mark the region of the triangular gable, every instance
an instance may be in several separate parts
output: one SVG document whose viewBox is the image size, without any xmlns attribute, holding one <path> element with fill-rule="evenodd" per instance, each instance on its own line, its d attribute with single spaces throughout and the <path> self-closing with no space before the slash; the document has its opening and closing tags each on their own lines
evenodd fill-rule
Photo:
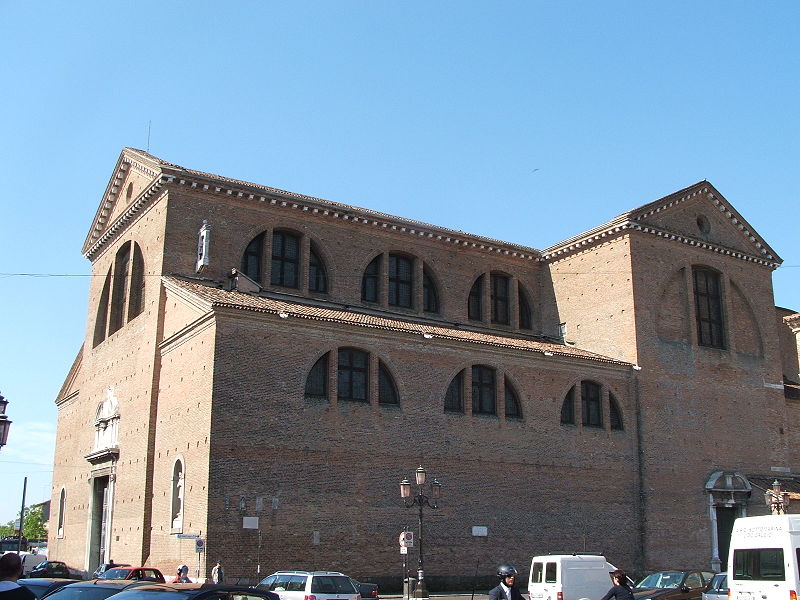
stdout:
<svg viewBox="0 0 800 600">
<path fill-rule="evenodd" d="M 632 222 L 684 237 L 694 239 L 716 247 L 733 250 L 769 261 L 780 263 L 781 259 L 775 252 L 742 216 L 732 206 L 713 185 L 706 181 L 702 181 L 685 189 L 628 212 L 625 216 Z"/>
<path fill-rule="evenodd" d="M 55 400 L 56 404 L 60 404 L 65 399 L 73 394 L 77 391 L 76 384 L 82 366 L 83 350 L 83 344 L 77 354 L 61 388 Z"/>
<path fill-rule="evenodd" d="M 744 260 L 753 261 L 775 269 L 783 261 L 752 227 L 708 181 L 702 181 L 655 201 L 621 214 L 608 222 L 549 247 L 543 251 L 543 260 L 555 259 L 630 231 L 640 231 L 712 251 L 731 255 Z"/>
<path fill-rule="evenodd" d="M 126 147 L 121 153 L 101 201 L 82 249 L 84 255 L 90 258 L 98 242 L 111 233 L 111 227 L 141 202 L 143 197 L 151 193 L 160 180 L 162 171 L 162 161 L 144 152 Z"/>
</svg>

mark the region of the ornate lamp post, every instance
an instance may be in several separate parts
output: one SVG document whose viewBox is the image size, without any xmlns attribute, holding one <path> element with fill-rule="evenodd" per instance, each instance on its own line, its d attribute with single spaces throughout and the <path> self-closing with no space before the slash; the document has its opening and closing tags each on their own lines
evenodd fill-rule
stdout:
<svg viewBox="0 0 800 600">
<path fill-rule="evenodd" d="M 419 507 L 419 527 L 418 544 L 419 548 L 418 573 L 418 582 L 413 594 L 414 598 L 425 598 L 429 597 L 424 581 L 423 538 L 423 508 L 427 506 L 434 509 L 438 508 L 436 502 L 441 496 L 441 485 L 436 478 L 429 484 L 430 490 L 430 495 L 426 495 L 427 473 L 421 465 L 415 472 L 416 494 L 412 496 L 412 483 L 405 477 L 400 484 L 401 497 L 406 508 Z"/>
<path fill-rule="evenodd" d="M 5 412 L 8 402 L 0 393 L 0 448 L 6 444 L 11 423 L 12 423 L 5 414 Z"/>
<path fill-rule="evenodd" d="M 765 490 L 764 496 L 766 505 L 770 508 L 772 514 L 777 515 L 782 514 L 786 514 L 786 510 L 790 502 L 789 493 L 782 490 L 780 483 L 776 479 L 771 490 Z"/>
</svg>

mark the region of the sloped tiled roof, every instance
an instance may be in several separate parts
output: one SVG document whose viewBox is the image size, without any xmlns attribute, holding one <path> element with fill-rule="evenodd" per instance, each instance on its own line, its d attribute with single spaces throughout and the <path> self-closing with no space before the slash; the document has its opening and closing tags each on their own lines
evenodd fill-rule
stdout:
<svg viewBox="0 0 800 600">
<path fill-rule="evenodd" d="M 164 276 L 163 279 L 167 287 L 189 293 L 206 303 L 209 309 L 226 308 L 274 314 L 285 314 L 289 318 L 300 318 L 333 322 L 347 325 L 388 330 L 467 343 L 488 345 L 538 353 L 550 353 L 554 356 L 568 357 L 621 365 L 631 365 L 629 363 L 583 350 L 558 344 L 481 332 L 453 327 L 412 321 L 360 312 L 350 309 L 307 304 L 223 289 L 212 282 L 187 279 L 175 276 Z"/>
</svg>

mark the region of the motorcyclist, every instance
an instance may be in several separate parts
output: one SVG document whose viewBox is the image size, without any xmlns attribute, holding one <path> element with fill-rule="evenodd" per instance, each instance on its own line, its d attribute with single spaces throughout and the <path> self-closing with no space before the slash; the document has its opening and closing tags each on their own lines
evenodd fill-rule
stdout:
<svg viewBox="0 0 800 600">
<path fill-rule="evenodd" d="M 519 590 L 515 585 L 516 579 L 518 572 L 515 567 L 508 565 L 502 565 L 498 567 L 497 574 L 500 580 L 499 585 L 489 591 L 489 600 L 524 600 Z"/>
</svg>

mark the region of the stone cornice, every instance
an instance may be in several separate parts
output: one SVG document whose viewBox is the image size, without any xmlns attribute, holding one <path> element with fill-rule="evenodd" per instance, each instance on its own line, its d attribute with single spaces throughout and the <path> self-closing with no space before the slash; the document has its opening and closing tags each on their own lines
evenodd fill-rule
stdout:
<svg viewBox="0 0 800 600">
<path fill-rule="evenodd" d="M 436 226 L 355 207 L 336 203 L 273 188 L 266 188 L 244 182 L 210 179 L 203 176 L 195 177 L 186 173 L 166 173 L 161 176 L 161 181 L 224 196 L 242 199 L 343 221 L 406 234 L 418 238 L 427 238 L 461 247 L 485 251 L 510 257 L 536 261 L 540 256 L 539 250 Z"/>
<path fill-rule="evenodd" d="M 720 245 L 687 236 L 661 228 L 634 222 L 629 220 L 593 230 L 581 238 L 573 238 L 567 243 L 544 250 L 541 259 L 544 263 L 562 259 L 567 256 L 634 231 L 644 233 L 671 240 L 695 247 L 767 267 L 774 270 L 780 266 L 780 261 L 766 259 Z M 769 258 L 773 258 L 770 253 Z"/>
<path fill-rule="evenodd" d="M 783 321 L 791 328 L 793 333 L 800 333 L 800 313 L 795 313 L 790 315 L 783 317 Z"/>
</svg>

